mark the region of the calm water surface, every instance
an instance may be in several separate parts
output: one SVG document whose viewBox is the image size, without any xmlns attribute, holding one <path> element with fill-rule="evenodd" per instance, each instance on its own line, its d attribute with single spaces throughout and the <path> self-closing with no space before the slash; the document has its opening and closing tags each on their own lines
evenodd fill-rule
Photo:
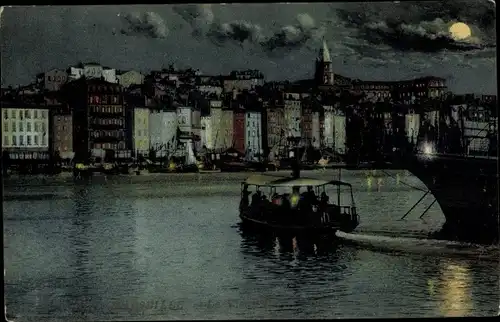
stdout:
<svg viewBox="0 0 500 322">
<path fill-rule="evenodd" d="M 423 187 L 419 180 L 403 172 L 391 172 L 390 176 L 368 172 L 344 172 L 342 179 L 352 183 L 362 223 L 351 241 L 320 242 L 252 235 L 240 231 L 236 209 L 239 201 L 239 182 L 234 180 L 208 180 L 187 184 L 112 184 L 5 187 L 4 228 L 6 283 L 5 293 L 9 316 L 18 321 L 58 320 L 62 321 L 97 320 L 229 319 L 367 317 L 465 316 L 495 315 L 499 308 L 498 249 L 426 241 L 424 246 L 417 248 L 413 238 L 422 238 L 444 222 L 439 206 L 434 205 L 421 220 L 417 218 L 433 200 L 430 196 L 403 220 L 399 220 L 424 193 L 410 187 Z M 356 244 L 356 236 L 366 240 Z"/>
</svg>

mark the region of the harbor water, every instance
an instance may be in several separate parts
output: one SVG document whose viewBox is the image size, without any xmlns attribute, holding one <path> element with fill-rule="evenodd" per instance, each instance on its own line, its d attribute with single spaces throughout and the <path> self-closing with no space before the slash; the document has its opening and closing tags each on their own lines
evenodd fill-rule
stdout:
<svg viewBox="0 0 500 322">
<path fill-rule="evenodd" d="M 404 171 L 342 171 L 342 179 L 352 184 L 361 224 L 353 234 L 339 234 L 340 240 L 318 242 L 268 236 L 257 236 L 241 231 L 237 212 L 241 174 L 206 174 L 167 180 L 124 182 L 96 179 L 93 183 L 33 184 L 4 186 L 4 236 L 5 294 L 8 317 L 17 321 L 45 321 L 207 319 L 261 319 L 387 317 L 484 316 L 497 314 L 499 305 L 498 248 L 439 241 L 427 239 L 428 234 L 441 226 L 444 219 L 437 202 L 419 219 L 421 213 L 434 201 L 430 194 L 404 219 L 399 220 L 423 196 L 425 188 L 419 180 Z M 310 173 L 318 177 L 336 177 L 336 171 Z"/>
</svg>

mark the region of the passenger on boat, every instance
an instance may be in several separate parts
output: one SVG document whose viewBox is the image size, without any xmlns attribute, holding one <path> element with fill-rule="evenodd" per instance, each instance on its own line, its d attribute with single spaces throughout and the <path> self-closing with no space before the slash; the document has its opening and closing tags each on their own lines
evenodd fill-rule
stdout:
<svg viewBox="0 0 500 322">
<path fill-rule="evenodd" d="M 251 193 L 251 192 L 248 191 L 248 185 L 244 185 L 244 187 L 242 193 L 242 199 L 240 204 L 240 208 L 243 209 L 247 208 L 249 204 L 249 198 L 248 198 Z"/>
<path fill-rule="evenodd" d="M 281 204 L 281 197 L 276 193 L 274 193 L 272 197 L 272 203 L 278 206 L 282 205 Z"/>
<path fill-rule="evenodd" d="M 293 187 L 292 193 L 290 197 L 290 204 L 292 209 L 296 209 L 298 205 L 300 200 L 299 187 Z"/>
<path fill-rule="evenodd" d="M 255 192 L 252 196 L 252 204 L 251 202 L 252 207 L 258 206 L 260 204 L 261 200 L 261 193 L 262 192 L 259 191 Z"/>
<path fill-rule="evenodd" d="M 318 201 L 312 186 L 307 186 L 307 191 L 302 194 L 301 198 L 303 209 L 303 210 L 308 212 L 312 211 L 312 207 L 318 205 Z"/>
<path fill-rule="evenodd" d="M 292 207 L 290 199 L 290 194 L 285 193 L 287 194 L 283 194 L 280 199 L 281 199 L 281 205 L 284 210 L 290 210 Z"/>
<path fill-rule="evenodd" d="M 327 194 L 324 192 L 322 192 L 320 197 L 320 201 L 319 206 L 320 204 L 320 209 L 326 209 L 326 206 L 327 208 L 329 202 L 329 198 Z"/>
</svg>

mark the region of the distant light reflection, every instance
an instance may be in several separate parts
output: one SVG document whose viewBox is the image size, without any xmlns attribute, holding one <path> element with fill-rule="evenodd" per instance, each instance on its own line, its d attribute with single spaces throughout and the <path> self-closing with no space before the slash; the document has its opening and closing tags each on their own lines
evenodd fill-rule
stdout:
<svg viewBox="0 0 500 322">
<path fill-rule="evenodd" d="M 297 240 L 296 237 L 293 237 L 292 241 L 293 251 L 293 258 L 294 258 L 292 262 L 290 263 L 294 266 L 296 266 L 298 264 L 297 260 L 298 252 L 299 254 L 299 249 L 297 244 Z"/>
<path fill-rule="evenodd" d="M 274 252 L 275 256 L 279 257 L 280 253 L 280 245 L 278 237 L 275 238 L 274 248 Z"/>
<path fill-rule="evenodd" d="M 372 182 L 373 178 L 370 176 L 368 176 L 367 179 L 367 186 L 368 190 L 370 190 L 372 186 Z"/>
<path fill-rule="evenodd" d="M 448 264 L 442 272 L 441 278 L 440 293 L 441 300 L 439 309 L 442 315 L 448 317 L 468 316 L 472 312 L 471 285 L 470 269 L 463 264 Z"/>
</svg>

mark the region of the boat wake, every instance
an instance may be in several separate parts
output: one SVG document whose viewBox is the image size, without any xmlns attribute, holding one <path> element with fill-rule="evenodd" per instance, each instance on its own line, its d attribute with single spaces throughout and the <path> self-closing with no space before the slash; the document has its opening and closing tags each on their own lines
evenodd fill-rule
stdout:
<svg viewBox="0 0 500 322">
<path fill-rule="evenodd" d="M 493 261 L 499 261 L 500 252 L 498 245 L 489 246 L 465 243 L 442 240 L 408 237 L 393 237 L 353 233 L 345 233 L 337 230 L 336 236 L 343 241 L 357 246 L 377 251 L 397 253 L 410 253 L 426 255 L 437 255 L 456 256 L 471 259 Z"/>
</svg>

